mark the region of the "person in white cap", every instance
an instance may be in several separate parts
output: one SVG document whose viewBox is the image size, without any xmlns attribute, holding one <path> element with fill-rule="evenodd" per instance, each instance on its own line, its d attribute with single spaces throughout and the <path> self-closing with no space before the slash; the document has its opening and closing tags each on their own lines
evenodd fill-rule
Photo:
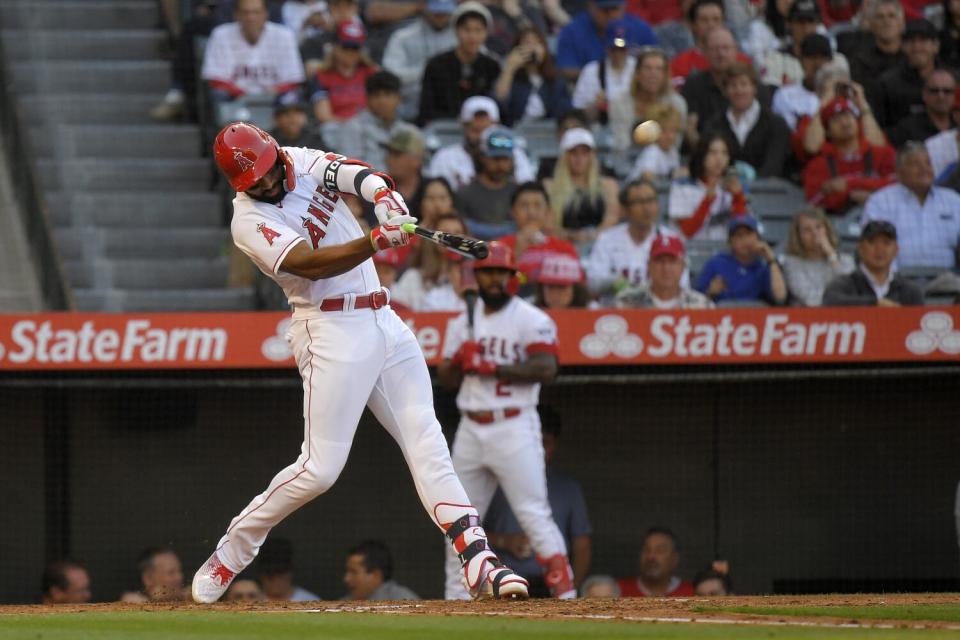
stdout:
<svg viewBox="0 0 960 640">
<path fill-rule="evenodd" d="M 476 164 L 479 154 L 482 133 L 490 126 L 500 123 L 500 113 L 496 101 L 487 96 L 473 96 L 464 101 L 460 111 L 460 121 L 463 127 L 464 137 L 463 142 L 443 147 L 433 154 L 427 173 L 431 177 L 441 177 L 446 179 L 455 191 L 470 183 L 476 172 Z M 534 179 L 534 172 L 532 164 L 523 150 L 515 146 L 513 152 L 515 181 L 519 184 Z"/>
</svg>

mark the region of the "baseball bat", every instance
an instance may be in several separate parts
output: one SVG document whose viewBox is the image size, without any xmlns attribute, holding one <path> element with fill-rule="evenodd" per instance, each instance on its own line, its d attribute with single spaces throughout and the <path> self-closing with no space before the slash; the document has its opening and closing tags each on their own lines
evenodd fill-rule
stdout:
<svg viewBox="0 0 960 640">
<path fill-rule="evenodd" d="M 434 242 L 468 258 L 483 259 L 488 255 L 488 249 L 485 241 L 465 237 L 454 234 L 426 229 L 411 223 L 406 223 L 401 226 L 407 233 L 416 235 L 429 241 Z"/>
</svg>

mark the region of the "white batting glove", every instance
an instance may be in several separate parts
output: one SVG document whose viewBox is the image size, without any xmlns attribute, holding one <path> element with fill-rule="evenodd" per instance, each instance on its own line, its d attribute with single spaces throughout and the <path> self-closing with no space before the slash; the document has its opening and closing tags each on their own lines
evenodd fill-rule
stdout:
<svg viewBox="0 0 960 640">
<path fill-rule="evenodd" d="M 399 224 L 394 224 L 390 222 L 381 225 L 373 229 L 370 234 L 370 241 L 375 251 L 384 250 L 403 246 L 408 244 L 410 240 L 410 234 L 403 230 Z"/>
<path fill-rule="evenodd" d="M 399 192 L 384 188 L 378 191 L 374 195 L 374 212 L 380 222 L 384 223 L 400 216 L 409 216 L 410 212 L 402 196 Z"/>
</svg>

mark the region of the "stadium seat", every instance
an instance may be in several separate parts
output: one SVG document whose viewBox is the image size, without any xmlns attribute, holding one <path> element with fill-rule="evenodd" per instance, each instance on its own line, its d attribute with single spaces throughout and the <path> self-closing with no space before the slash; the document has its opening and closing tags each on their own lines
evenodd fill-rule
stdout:
<svg viewBox="0 0 960 640">
<path fill-rule="evenodd" d="M 443 119 L 430 122 L 424 129 L 424 137 L 427 148 L 431 153 L 443 147 L 460 142 L 463 138 L 463 132 L 462 127 L 459 121 L 452 119 Z"/>
</svg>

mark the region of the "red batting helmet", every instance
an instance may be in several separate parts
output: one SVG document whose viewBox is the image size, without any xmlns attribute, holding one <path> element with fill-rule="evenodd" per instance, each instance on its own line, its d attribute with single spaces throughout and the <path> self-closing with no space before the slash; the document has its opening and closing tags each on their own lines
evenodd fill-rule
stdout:
<svg viewBox="0 0 960 640">
<path fill-rule="evenodd" d="M 228 180 L 233 189 L 239 192 L 245 191 L 251 187 L 271 170 L 279 156 L 284 161 L 286 178 L 286 191 L 292 191 L 295 186 L 295 175 L 292 162 L 287 153 L 283 151 L 275 139 L 266 132 L 252 124 L 241 122 L 227 124 L 217 135 L 213 147 L 215 161 Z"/>
<path fill-rule="evenodd" d="M 488 255 L 484 258 L 473 262 L 473 269 L 496 268 L 502 268 L 516 271 L 517 267 L 514 261 L 513 252 L 510 246 L 501 242 L 493 241 L 488 244 Z"/>
</svg>

